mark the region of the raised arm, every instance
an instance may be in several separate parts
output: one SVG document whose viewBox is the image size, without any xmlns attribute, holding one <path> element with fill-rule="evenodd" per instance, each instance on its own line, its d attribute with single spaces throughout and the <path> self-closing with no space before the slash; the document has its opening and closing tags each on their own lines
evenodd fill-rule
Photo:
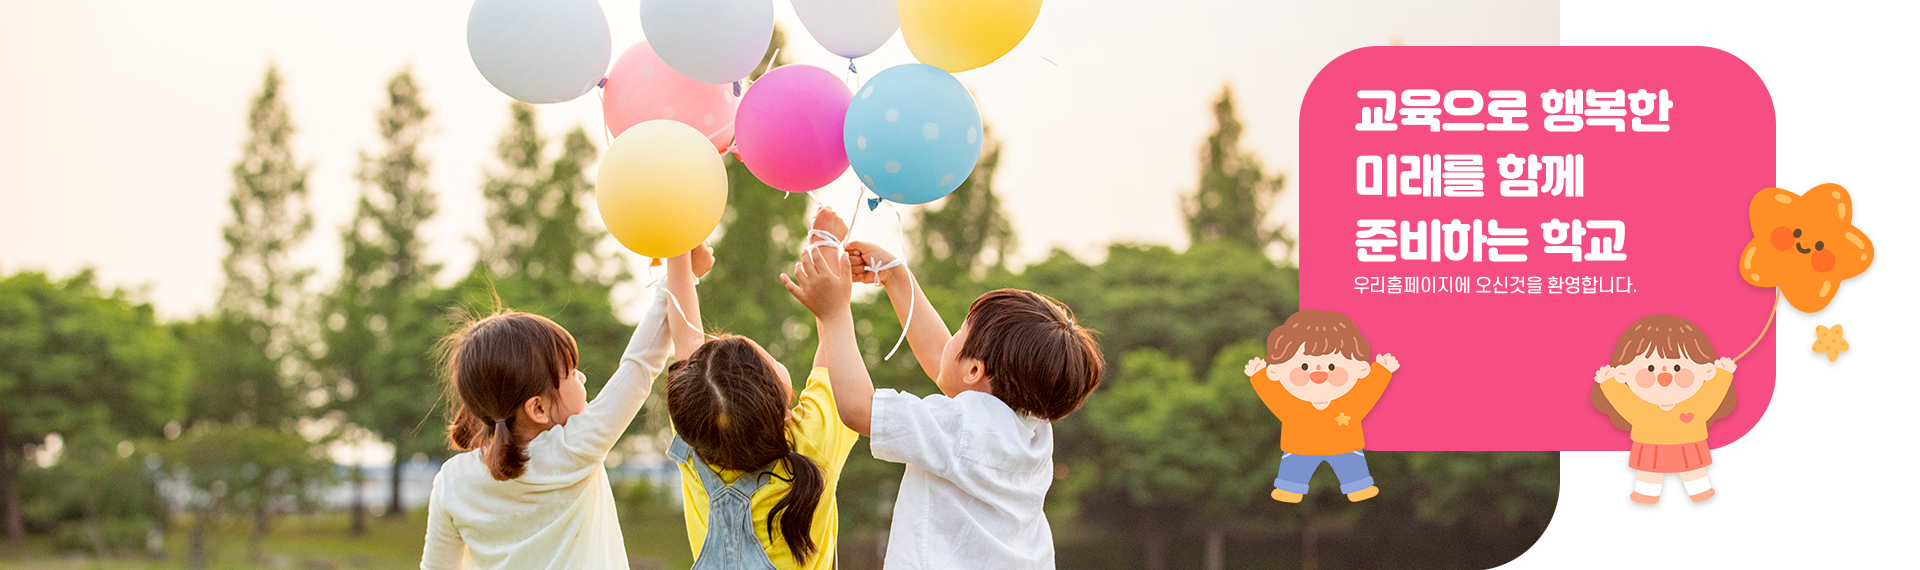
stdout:
<svg viewBox="0 0 1920 570">
<path fill-rule="evenodd" d="M 698 294 L 695 286 L 698 280 L 696 275 L 705 273 L 703 268 L 696 267 L 702 259 L 706 267 L 712 266 L 712 253 L 704 244 L 690 253 L 668 259 L 665 263 L 667 270 L 665 285 L 667 292 L 671 293 L 670 303 L 674 303 L 673 313 L 668 319 L 674 345 L 674 356 L 676 360 L 685 360 L 706 340 L 701 317 Z"/>
<path fill-rule="evenodd" d="M 800 253 L 804 256 L 807 252 L 817 248 L 839 247 L 848 237 L 851 227 L 833 209 L 823 206 L 817 210 L 809 226 L 809 236 L 804 240 Z M 825 367 L 829 345 L 825 343 L 817 343 L 812 367 Z M 833 237 L 833 241 L 826 241 L 812 232 L 825 232 Z"/>
<path fill-rule="evenodd" d="M 648 293 L 645 309 L 616 370 L 601 391 L 583 412 L 570 419 L 566 425 L 564 445 L 591 462 L 598 462 L 619 441 L 650 394 L 654 378 L 663 370 L 667 358 L 681 342 L 676 342 L 674 324 L 689 328 L 680 318 L 668 295 L 673 281 L 670 273 L 668 287 L 656 287 Z M 684 254 L 669 260 L 668 264 L 684 271 L 686 289 L 690 292 L 695 270 L 702 272 L 712 264 L 694 258 L 704 256 L 711 257 L 702 247 L 695 253 Z"/>
<path fill-rule="evenodd" d="M 792 276 L 780 275 L 788 291 L 816 316 L 820 347 L 817 352 L 816 365 L 827 369 L 840 418 L 847 427 L 862 435 L 871 435 L 871 413 L 874 391 L 871 378 L 858 348 L 850 306 L 851 286 L 851 268 L 844 255 L 833 247 L 810 248 L 803 252 Z"/>
<path fill-rule="evenodd" d="M 856 280 L 884 287 L 897 316 L 907 329 L 906 338 L 916 359 L 929 378 L 938 378 L 940 358 L 952 336 L 951 331 L 918 285 L 908 267 L 903 264 L 876 271 L 869 270 L 892 264 L 898 257 L 883 248 L 868 242 L 856 241 L 847 245 L 854 267 Z"/>
<path fill-rule="evenodd" d="M 1355 406 L 1355 416 L 1363 419 L 1379 401 L 1399 366 L 1396 358 L 1389 354 L 1381 354 L 1377 360 L 1371 364 L 1369 374 L 1361 379 L 1358 383 L 1342 400 L 1352 399 Z"/>
</svg>

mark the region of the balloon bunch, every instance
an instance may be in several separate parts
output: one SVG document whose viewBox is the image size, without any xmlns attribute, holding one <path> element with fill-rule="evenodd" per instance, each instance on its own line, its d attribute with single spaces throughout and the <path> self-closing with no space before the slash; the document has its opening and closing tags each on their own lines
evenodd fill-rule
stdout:
<svg viewBox="0 0 1920 570">
<path fill-rule="evenodd" d="M 790 193 L 810 192 L 836 180 L 850 167 L 879 200 L 918 205 L 947 196 L 970 176 L 981 150 L 981 117 L 971 93 L 951 74 L 981 67 L 1005 55 L 1024 38 L 1037 18 L 1042 0 L 790 0 L 807 31 L 828 51 L 851 61 L 876 51 L 899 29 L 918 63 L 887 68 L 854 91 L 831 71 L 812 65 L 789 65 L 769 70 L 749 85 L 746 79 L 761 63 L 774 31 L 773 0 L 641 0 L 639 17 L 647 40 L 629 46 L 609 68 L 611 38 L 606 17 L 596 0 L 476 0 L 468 17 L 468 47 L 477 68 L 489 83 L 513 98 L 530 103 L 565 103 L 599 87 L 606 126 L 613 139 L 600 166 L 596 199 L 609 232 L 632 251 L 655 259 L 680 254 L 700 244 L 718 224 L 728 195 L 722 155 L 731 151 L 761 182 Z"/>
</svg>

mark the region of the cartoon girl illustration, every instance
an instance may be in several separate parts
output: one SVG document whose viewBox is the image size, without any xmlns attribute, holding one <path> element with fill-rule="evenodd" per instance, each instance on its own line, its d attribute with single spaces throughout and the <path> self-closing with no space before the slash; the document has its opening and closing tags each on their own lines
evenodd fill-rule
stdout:
<svg viewBox="0 0 1920 570">
<path fill-rule="evenodd" d="M 1736 400 L 1732 387 L 1734 360 L 1717 356 L 1709 339 L 1697 325 L 1674 315 L 1652 315 L 1635 321 L 1619 336 L 1610 365 L 1599 368 L 1591 398 L 1593 407 L 1610 417 L 1617 428 L 1630 431 L 1632 446 L 1628 464 L 1638 472 L 1631 500 L 1650 504 L 1658 501 L 1666 473 L 1680 473 L 1686 493 L 1695 501 L 1703 501 L 1715 495 L 1705 469 L 1712 462 L 1707 429 L 1712 421 L 1730 415 Z"/>
</svg>

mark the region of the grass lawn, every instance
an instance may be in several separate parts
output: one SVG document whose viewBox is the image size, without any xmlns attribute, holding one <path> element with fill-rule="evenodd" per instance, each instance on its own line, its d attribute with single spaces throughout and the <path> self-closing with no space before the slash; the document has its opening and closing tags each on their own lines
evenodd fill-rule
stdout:
<svg viewBox="0 0 1920 570">
<path fill-rule="evenodd" d="M 424 509 L 401 519 L 371 516 L 365 536 L 355 537 L 349 534 L 349 517 L 343 513 L 286 516 L 276 519 L 273 530 L 262 544 L 263 559 L 256 564 L 248 555 L 251 519 L 229 517 L 209 539 L 212 569 L 362 570 L 411 569 L 419 566 L 425 528 Z M 0 547 L 0 570 L 118 570 L 187 568 L 187 522 L 183 517 L 165 539 L 165 559 L 155 560 L 136 554 L 96 561 L 90 552 L 56 552 L 48 540 L 36 536 L 25 549 Z M 634 568 L 667 570 L 688 568 L 691 564 L 684 527 L 676 512 L 672 518 L 649 516 L 621 523 Z"/>
</svg>

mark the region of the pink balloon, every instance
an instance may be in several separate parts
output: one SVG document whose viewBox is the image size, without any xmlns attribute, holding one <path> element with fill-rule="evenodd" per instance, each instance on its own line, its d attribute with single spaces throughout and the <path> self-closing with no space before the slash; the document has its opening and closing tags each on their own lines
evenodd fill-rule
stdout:
<svg viewBox="0 0 1920 570">
<path fill-rule="evenodd" d="M 822 68 L 809 65 L 787 65 L 771 70 L 753 83 L 740 102 L 737 122 L 736 153 L 755 176 L 772 187 L 791 192 L 806 192 L 822 187 L 838 178 L 849 166 L 843 137 L 845 116 L 853 95 L 839 77 Z"/>
<path fill-rule="evenodd" d="M 621 55 L 608 74 L 603 95 L 603 112 L 607 128 L 616 138 L 631 126 L 650 120 L 665 119 L 687 124 L 710 139 L 719 152 L 729 147 L 733 138 L 738 99 L 733 96 L 730 85 L 707 84 L 687 77 L 675 71 L 657 56 L 646 41 L 633 45 Z"/>
</svg>

